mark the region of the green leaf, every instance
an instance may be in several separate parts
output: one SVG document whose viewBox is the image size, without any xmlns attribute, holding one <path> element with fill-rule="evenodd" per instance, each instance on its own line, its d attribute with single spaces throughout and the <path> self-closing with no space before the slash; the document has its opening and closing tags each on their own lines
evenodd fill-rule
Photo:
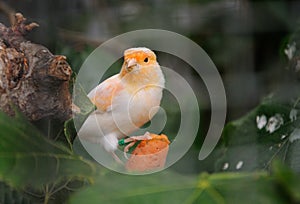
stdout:
<svg viewBox="0 0 300 204">
<path fill-rule="evenodd" d="M 73 105 L 78 107 L 78 108 L 80 112 L 79 113 L 75 113 L 75 117 L 68 120 L 64 123 L 64 134 L 71 150 L 73 151 L 73 143 L 77 135 L 76 127 L 78 129 L 79 129 L 83 123 L 89 115 L 89 114 L 95 110 L 95 106 L 91 102 L 83 88 L 80 84 L 78 84 L 74 86 L 73 101 Z"/>
<path fill-rule="evenodd" d="M 198 176 L 185 176 L 170 172 L 165 171 L 154 175 L 138 176 L 130 176 L 115 174 L 109 174 L 99 177 L 96 184 L 81 191 L 72 196 L 69 202 L 73 204 L 88 202 L 91 203 L 175 203 L 211 203 L 213 204 L 226 203 L 285 203 L 285 201 L 281 196 L 274 185 L 274 180 L 265 173 L 261 172 L 251 173 L 222 173 L 209 175 L 205 173 Z"/>
<path fill-rule="evenodd" d="M 95 106 L 94 105 L 87 96 L 87 94 L 83 87 L 79 83 L 74 85 L 73 100 L 74 104 L 80 108 L 80 112 L 79 116 L 81 116 L 85 119 L 91 112 L 95 110 Z"/>
<path fill-rule="evenodd" d="M 93 157 L 87 152 L 85 148 L 82 144 L 79 138 L 77 136 L 74 140 L 72 148 L 73 148 L 74 153 L 76 153 L 76 154 L 81 156 L 85 159 L 90 160 L 95 162 L 95 158 L 94 160 Z"/>
<path fill-rule="evenodd" d="M 278 182 L 282 187 L 282 188 L 287 194 L 291 199 L 293 202 L 291 203 L 299 203 L 300 201 L 300 186 L 299 179 L 300 181 L 300 176 L 295 174 L 288 168 L 281 163 L 277 161 L 275 163 L 274 161 L 273 168 L 274 176 Z"/>
<path fill-rule="evenodd" d="M 295 171 L 300 172 L 300 152 L 299 154 L 300 143 L 297 139 L 297 129 L 300 128 L 299 109 L 292 104 L 269 98 L 248 114 L 238 120 L 237 120 L 226 125 L 222 135 L 223 143 L 221 147 L 223 154 L 217 161 L 215 167 L 217 172 L 222 171 L 251 171 L 265 169 L 269 169 L 272 162 L 276 158 L 288 165 Z M 258 126 L 257 119 L 262 116 L 266 117 L 268 123 L 271 124 L 272 118 L 278 121 L 282 120 L 282 124 L 278 123 L 278 128 L 273 129 L 267 124 L 260 128 Z M 293 109 L 296 115 L 293 119 L 290 118 L 290 114 Z"/>
<path fill-rule="evenodd" d="M 71 151 L 73 151 L 73 144 L 72 144 L 74 140 L 75 136 L 76 138 L 77 133 L 75 128 L 73 119 L 72 118 L 70 119 L 66 121 L 65 120 L 64 127 L 64 134 L 69 146 Z"/>
<path fill-rule="evenodd" d="M 75 117 L 65 121 L 64 126 L 64 134 L 71 150 L 73 151 L 74 142 L 77 135 L 76 127 L 78 130 L 82 125 L 83 123 L 89 115 L 89 114 L 95 110 L 95 106 L 91 102 L 83 88 L 80 84 L 76 84 L 78 85 L 74 87 L 73 101 L 73 105 L 78 107 L 78 108 L 80 112 L 79 113 L 75 113 Z"/>
<path fill-rule="evenodd" d="M 17 204 L 26 204 L 33 203 L 33 200 L 31 199 L 27 196 L 22 193 L 17 191 L 13 189 L 4 183 L 2 181 L 0 184 L 0 204 L 12 203 Z"/>
<path fill-rule="evenodd" d="M 228 173 L 214 174 L 209 177 L 205 180 L 200 180 L 198 187 L 195 191 L 194 195 L 200 194 L 198 198 L 193 199 L 193 203 L 285 203 L 284 199 L 280 195 L 276 190 L 273 183 L 273 179 L 269 177 L 266 173 L 260 172 L 253 173 Z M 206 187 L 199 188 L 204 185 Z"/>
<path fill-rule="evenodd" d="M 25 119 L 19 116 L 15 118 L 11 118 L 0 112 L 0 135 L 1 139 L 0 148 L 0 180 L 5 182 L 14 187 L 23 187 L 29 185 L 37 188 L 49 183 L 53 183 L 68 178 L 91 179 L 96 172 L 96 168 L 94 164 L 86 160 L 79 156 L 75 155 L 64 146 L 49 140 L 44 137 Z"/>
</svg>

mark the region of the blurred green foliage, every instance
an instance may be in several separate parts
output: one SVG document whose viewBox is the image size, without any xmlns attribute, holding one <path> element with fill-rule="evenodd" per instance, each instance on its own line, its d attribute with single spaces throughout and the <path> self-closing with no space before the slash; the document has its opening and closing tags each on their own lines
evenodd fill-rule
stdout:
<svg viewBox="0 0 300 204">
<path fill-rule="evenodd" d="M 28 36 L 32 40 L 46 45 L 56 54 L 66 55 L 74 73 L 74 80 L 85 58 L 104 40 L 123 32 L 145 28 L 160 28 L 174 31 L 189 37 L 203 47 L 215 63 L 223 77 L 228 99 L 228 121 L 219 144 L 209 157 L 203 161 L 198 161 L 197 157 L 209 119 L 209 101 L 201 86 L 201 78 L 190 69 L 186 69 L 182 62 L 159 55 L 160 62 L 167 64 L 184 75 L 193 86 L 201 105 L 201 127 L 195 144 L 184 158 L 168 170 L 151 175 L 141 176 L 122 175 L 109 171 L 93 161 L 75 139 L 76 133 L 71 120 L 63 124 L 53 121 L 44 121 L 35 123 L 39 130 L 19 115 L 13 119 L 0 113 L 0 204 L 15 203 L 185 203 L 300 203 L 299 170 L 300 172 L 299 133 L 300 124 L 299 113 L 299 61 L 300 57 L 299 12 L 300 4 L 296 1 L 232 1 L 228 0 L 206 1 L 187 0 L 169 1 L 71 1 L 42 1 L 26 0 L 21 2 L 13 0 L 7 2 L 31 20 L 37 21 L 42 28 Z M 162 104 L 170 115 L 165 131 L 172 136 L 178 126 L 180 116 L 174 98 L 166 92 Z M 268 121 L 276 115 L 282 118 L 279 128 L 272 131 L 266 129 L 267 123 L 259 130 L 257 119 L 264 115 Z M 121 58 L 109 69 L 104 78 L 117 73 L 122 62 Z M 286 58 L 287 44 L 294 45 L 296 49 L 291 58 Z M 91 110 L 87 109 L 81 118 Z"/>
<path fill-rule="evenodd" d="M 82 191 L 77 193 L 71 198 L 70 203 L 83 203 L 87 198 L 89 203 L 100 203 L 104 202 L 115 203 L 168 203 L 213 203 L 217 204 L 222 203 L 273 203 L 280 203 L 299 202 L 299 197 L 293 194 L 298 194 L 299 186 L 296 182 L 285 191 L 281 189 L 287 181 L 285 175 L 291 179 L 300 179 L 294 174 L 279 163 L 275 163 L 273 168 L 274 172 L 271 176 L 265 172 L 243 173 L 220 173 L 209 175 L 205 173 L 198 176 L 186 176 L 169 172 L 163 172 L 153 175 L 138 177 L 120 175 L 112 173 L 103 177 L 99 177 L 95 185 L 87 188 Z M 285 174 L 282 175 L 283 170 Z"/>
<path fill-rule="evenodd" d="M 0 123 L 1 131 L 0 135 L 1 139 L 0 152 L 0 177 L 1 181 L 7 183 L 9 186 L 21 191 L 20 195 L 24 194 L 35 195 L 37 199 L 41 197 L 46 200 L 61 186 L 67 186 L 72 180 L 91 181 L 96 174 L 97 176 L 97 165 L 89 161 L 84 159 L 80 156 L 74 154 L 63 144 L 59 143 L 55 143 L 44 136 L 22 116 L 18 114 L 13 118 L 7 116 L 1 112 L 0 115 Z M 7 193 L 10 188 L 2 184 L 2 188 L 3 200 L 6 200 L 14 191 L 11 190 L 11 194 Z M 21 202 L 26 202 L 28 199 L 17 199 Z M 18 195 L 18 193 L 14 193 L 13 195 Z"/>
<path fill-rule="evenodd" d="M 288 165 L 296 172 L 300 172 L 300 158 L 297 156 L 300 142 L 292 138 L 298 133 L 297 131 L 300 126 L 299 113 L 299 103 L 293 104 L 292 101 L 297 101 L 299 95 L 297 95 L 288 103 L 283 103 L 274 96 L 267 97 L 257 108 L 238 120 L 228 123 L 223 131 L 222 140 L 220 144 L 223 153 L 217 161 L 216 170 L 220 172 L 226 163 L 230 166 L 225 171 L 234 171 L 238 170 L 251 171 L 263 169 L 269 169 L 273 161 L 277 159 Z M 261 120 L 262 127 L 258 129 L 259 119 L 265 116 L 267 121 L 264 126 Z M 236 164 L 241 161 L 243 164 L 241 168 L 237 169 Z M 277 123 L 278 127 L 275 127 L 275 123 Z M 294 87 L 296 91 L 298 88 Z M 293 117 L 291 115 L 295 113 Z"/>
</svg>

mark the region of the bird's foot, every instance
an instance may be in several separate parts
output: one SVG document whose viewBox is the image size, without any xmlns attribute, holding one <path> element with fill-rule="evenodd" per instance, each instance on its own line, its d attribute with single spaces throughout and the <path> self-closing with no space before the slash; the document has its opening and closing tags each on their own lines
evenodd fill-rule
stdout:
<svg viewBox="0 0 300 204">
<path fill-rule="evenodd" d="M 126 153 L 128 152 L 131 147 L 135 145 L 137 141 L 150 140 L 152 139 L 151 133 L 147 132 L 143 135 L 139 136 L 132 136 L 123 140 L 121 143 L 127 145 L 124 148 L 124 155 L 127 160 L 128 158 Z"/>
</svg>

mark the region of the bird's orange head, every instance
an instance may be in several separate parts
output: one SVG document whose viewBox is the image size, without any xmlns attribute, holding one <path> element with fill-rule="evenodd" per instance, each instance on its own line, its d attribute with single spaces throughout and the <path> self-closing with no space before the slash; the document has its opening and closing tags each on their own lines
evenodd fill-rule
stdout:
<svg viewBox="0 0 300 204">
<path fill-rule="evenodd" d="M 131 48 L 124 51 L 124 61 L 120 74 L 121 77 L 125 77 L 130 81 L 134 81 L 136 82 L 140 81 L 144 79 L 151 78 L 155 79 L 155 77 L 158 77 L 156 72 L 161 72 L 160 67 L 156 59 L 156 56 L 154 52 L 147 48 L 141 47 L 137 47 L 139 48 Z"/>
</svg>

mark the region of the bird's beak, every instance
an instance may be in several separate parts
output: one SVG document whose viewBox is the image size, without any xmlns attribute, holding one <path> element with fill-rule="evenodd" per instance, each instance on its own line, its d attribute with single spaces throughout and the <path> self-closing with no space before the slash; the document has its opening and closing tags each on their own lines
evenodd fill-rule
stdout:
<svg viewBox="0 0 300 204">
<path fill-rule="evenodd" d="M 134 59 L 131 59 L 127 60 L 127 64 L 126 68 L 128 72 L 132 71 L 134 67 L 138 66 L 137 65 L 137 63 L 136 59 L 132 58 Z"/>
</svg>

